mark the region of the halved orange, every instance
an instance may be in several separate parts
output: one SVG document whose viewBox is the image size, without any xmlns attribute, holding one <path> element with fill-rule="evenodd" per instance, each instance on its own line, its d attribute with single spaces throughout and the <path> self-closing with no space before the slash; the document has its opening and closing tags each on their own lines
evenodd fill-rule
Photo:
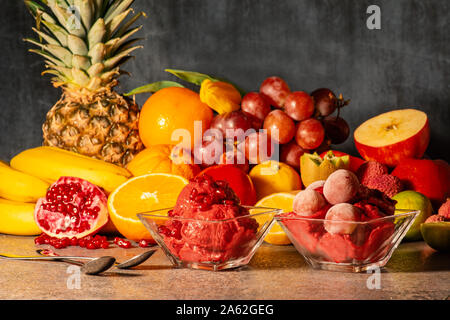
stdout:
<svg viewBox="0 0 450 320">
<path fill-rule="evenodd" d="M 167 208 L 175 205 L 178 196 L 182 189 L 188 184 L 188 180 L 180 176 L 171 174 L 159 173 L 154 173 L 133 178 L 128 180 L 113 191 L 108 198 L 108 207 L 111 220 L 119 232 L 128 239 L 138 241 L 142 239 L 152 239 L 149 233 L 137 216 L 138 213 Z"/>
<path fill-rule="evenodd" d="M 275 193 L 267 196 L 258 201 L 255 206 L 260 207 L 265 207 L 282 209 L 282 212 L 291 212 L 293 209 L 293 201 L 296 194 L 300 191 L 293 191 L 291 192 L 287 192 Z M 275 223 L 272 228 L 267 235 L 264 240 L 268 243 L 278 245 L 287 245 L 291 243 L 289 239 L 278 223 Z M 264 222 L 271 217 L 264 216 L 254 217 L 260 224 L 266 223 Z M 250 212 L 253 214 L 263 212 L 263 209 L 252 209 Z"/>
</svg>

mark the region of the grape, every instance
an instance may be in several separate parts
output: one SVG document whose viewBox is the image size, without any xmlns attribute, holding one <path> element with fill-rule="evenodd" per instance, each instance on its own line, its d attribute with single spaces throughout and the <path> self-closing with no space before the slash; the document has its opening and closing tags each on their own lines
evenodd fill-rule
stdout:
<svg viewBox="0 0 450 320">
<path fill-rule="evenodd" d="M 311 150 L 315 149 L 321 145 L 323 140 L 325 136 L 325 132 L 321 122 L 313 118 L 311 118 L 300 122 L 297 126 L 297 130 L 295 138 L 296 142 L 300 146 L 304 149 Z"/>
<path fill-rule="evenodd" d="M 323 123 L 325 129 L 326 135 L 331 141 L 332 144 L 340 144 L 346 141 L 350 133 L 350 129 L 348 124 L 343 118 L 339 117 L 331 116 L 327 116 L 329 117 L 324 118 Z"/>
<path fill-rule="evenodd" d="M 295 123 L 286 113 L 281 110 L 277 109 L 270 112 L 267 116 L 264 121 L 263 128 L 267 130 L 267 134 L 271 137 L 277 142 L 281 144 L 287 143 L 294 137 L 295 133 Z"/>
<path fill-rule="evenodd" d="M 271 110 L 270 104 L 264 99 L 262 95 L 256 92 L 250 92 L 243 97 L 241 104 L 241 110 L 257 118 L 262 122 Z"/>
<path fill-rule="evenodd" d="M 315 152 L 319 153 L 317 154 L 322 154 L 323 152 L 328 151 L 330 150 L 331 140 L 329 138 L 325 137 L 321 145 L 315 149 Z M 326 133 L 325 134 L 326 136 Z"/>
<path fill-rule="evenodd" d="M 233 131 L 228 131 L 229 134 L 238 133 L 233 130 L 241 129 L 244 131 L 242 133 L 253 127 L 253 123 L 252 119 L 243 112 L 239 110 L 233 111 L 215 116 L 211 124 L 211 129 L 216 129 L 220 131 L 225 139 L 231 139 L 231 138 L 239 140 L 243 140 L 243 138 L 241 134 L 239 134 L 239 137 L 233 136 L 227 137 L 227 130 L 231 130 Z"/>
<path fill-rule="evenodd" d="M 286 99 L 284 106 L 284 110 L 291 118 L 295 120 L 300 121 L 310 118 L 313 114 L 315 109 L 314 108 L 314 101 L 312 97 L 305 92 L 300 91 L 296 91 L 289 94 Z"/>
<path fill-rule="evenodd" d="M 299 169 L 300 167 L 300 157 L 304 154 L 304 150 L 294 141 L 296 140 L 293 140 L 287 144 L 281 145 L 280 161 L 289 165 L 295 169 Z"/>
<path fill-rule="evenodd" d="M 337 104 L 337 99 L 334 93 L 329 89 L 325 88 L 320 88 L 322 89 L 318 89 L 311 93 L 312 98 L 313 97 L 315 104 L 315 106 L 320 116 L 327 116 L 331 114 L 336 110 Z"/>
<path fill-rule="evenodd" d="M 264 80 L 260 87 L 260 94 L 273 106 L 279 108 L 283 108 L 286 97 L 290 94 L 290 90 L 287 84 L 284 80 L 279 77 L 274 76 L 268 78 Z"/>
<path fill-rule="evenodd" d="M 269 137 L 266 132 L 256 132 L 252 133 L 246 137 L 244 146 L 239 145 L 238 148 L 245 148 L 245 155 L 251 164 L 257 164 L 266 161 L 270 159 L 274 150 L 271 139 Z"/>
<path fill-rule="evenodd" d="M 256 130 L 260 130 L 258 129 L 262 128 L 263 120 L 261 120 L 254 116 L 248 113 L 243 111 L 244 115 L 248 118 L 251 124 L 251 128 L 255 129 Z"/>
</svg>

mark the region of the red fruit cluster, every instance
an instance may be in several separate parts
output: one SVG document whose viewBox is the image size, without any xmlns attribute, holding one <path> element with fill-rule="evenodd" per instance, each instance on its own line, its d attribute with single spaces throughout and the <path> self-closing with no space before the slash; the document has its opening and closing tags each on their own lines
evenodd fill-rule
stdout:
<svg viewBox="0 0 450 320">
<path fill-rule="evenodd" d="M 83 248 L 92 249 L 106 249 L 110 248 L 110 243 L 106 236 L 96 235 L 91 235 L 78 239 L 75 237 L 70 238 L 66 237 L 62 238 L 50 237 L 44 233 L 34 239 L 36 245 L 41 245 L 45 244 L 53 246 L 56 249 L 61 249 L 66 248 L 70 246 L 78 246 Z M 117 246 L 123 248 L 127 249 L 133 247 L 131 242 L 123 238 L 115 237 L 113 241 Z M 143 239 L 138 242 L 139 247 L 145 248 L 153 245 L 155 241 L 148 239 Z"/>
<path fill-rule="evenodd" d="M 70 238 L 66 237 L 61 238 L 51 237 L 43 233 L 35 239 L 35 244 L 38 245 L 47 244 L 52 246 L 57 249 L 61 249 L 65 248 L 69 246 L 75 246 L 84 247 L 88 249 L 101 249 L 99 248 L 105 249 L 109 248 L 109 243 L 106 236 L 97 235 L 93 236 L 88 236 L 78 239 L 75 237 Z"/>
<path fill-rule="evenodd" d="M 317 89 L 310 94 L 304 91 L 291 91 L 287 83 L 282 78 L 273 76 L 264 80 L 260 87 L 259 92 L 249 92 L 242 98 L 241 109 L 233 112 L 217 115 L 212 122 L 211 128 L 220 131 L 224 137 L 221 141 L 216 140 L 205 142 L 197 153 L 202 154 L 207 153 L 211 155 L 200 161 L 206 166 L 216 163 L 222 163 L 245 156 L 245 165 L 240 167 L 248 172 L 249 164 L 257 164 L 272 158 L 276 143 L 281 145 L 281 161 L 298 168 L 300 156 L 305 152 L 328 150 L 331 143 L 336 144 L 342 143 L 348 138 L 350 131 L 347 122 L 339 116 L 339 109 L 348 104 L 342 97 L 338 97 L 330 90 L 325 88 Z M 236 146 L 234 155 L 224 157 L 212 151 L 211 147 L 220 146 L 224 143 L 231 143 Z M 265 132 L 257 132 L 244 135 L 250 129 L 265 129 Z M 229 136 L 228 132 L 241 132 L 238 136 Z M 218 162 L 217 159 L 225 159 L 226 161 Z M 331 116 L 337 110 L 337 116 Z M 245 145 L 240 144 L 245 141 Z"/>
</svg>

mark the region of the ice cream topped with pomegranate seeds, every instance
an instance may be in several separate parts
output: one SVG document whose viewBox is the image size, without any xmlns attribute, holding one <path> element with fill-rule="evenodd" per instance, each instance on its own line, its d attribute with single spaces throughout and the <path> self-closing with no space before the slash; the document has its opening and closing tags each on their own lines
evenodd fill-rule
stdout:
<svg viewBox="0 0 450 320">
<path fill-rule="evenodd" d="M 216 181 L 208 175 L 202 175 L 192 180 L 181 192 L 173 209 L 168 214 L 171 219 L 159 227 L 159 231 L 170 251 L 180 259 L 185 261 L 202 262 L 207 261 L 222 262 L 242 255 L 247 248 L 246 244 L 255 239 L 259 224 L 255 219 L 248 217 L 249 213 L 247 209 L 239 204 L 239 199 L 226 181 Z"/>
</svg>

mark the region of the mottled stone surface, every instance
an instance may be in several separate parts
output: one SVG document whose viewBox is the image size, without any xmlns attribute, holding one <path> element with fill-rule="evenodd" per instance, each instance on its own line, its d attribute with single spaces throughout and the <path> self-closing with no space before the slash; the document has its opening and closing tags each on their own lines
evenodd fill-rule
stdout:
<svg viewBox="0 0 450 320">
<path fill-rule="evenodd" d="M 381 274 L 381 290 L 368 290 L 366 283 L 370 275 L 365 273 L 355 274 L 313 270 L 297 252 L 293 246 L 273 246 L 265 244 L 259 249 L 247 267 L 232 271 L 214 272 L 173 268 L 160 250 L 148 261 L 132 270 L 122 270 L 112 269 L 99 276 L 81 275 L 80 289 L 69 289 L 67 283 L 70 276 L 67 265 L 63 263 L 10 261 L 0 260 L 0 299 L 447 299 L 450 294 L 450 255 L 435 252 L 423 243 L 403 243 L 394 254 L 391 260 Z M 32 237 L 20 237 L 0 235 L 0 245 L 2 253 L 33 255 L 36 248 Z M 142 248 L 125 249 L 89 250 L 78 248 L 69 248 L 57 251 L 63 254 L 74 254 L 98 256 L 111 255 L 122 261 L 142 251 Z"/>
</svg>

